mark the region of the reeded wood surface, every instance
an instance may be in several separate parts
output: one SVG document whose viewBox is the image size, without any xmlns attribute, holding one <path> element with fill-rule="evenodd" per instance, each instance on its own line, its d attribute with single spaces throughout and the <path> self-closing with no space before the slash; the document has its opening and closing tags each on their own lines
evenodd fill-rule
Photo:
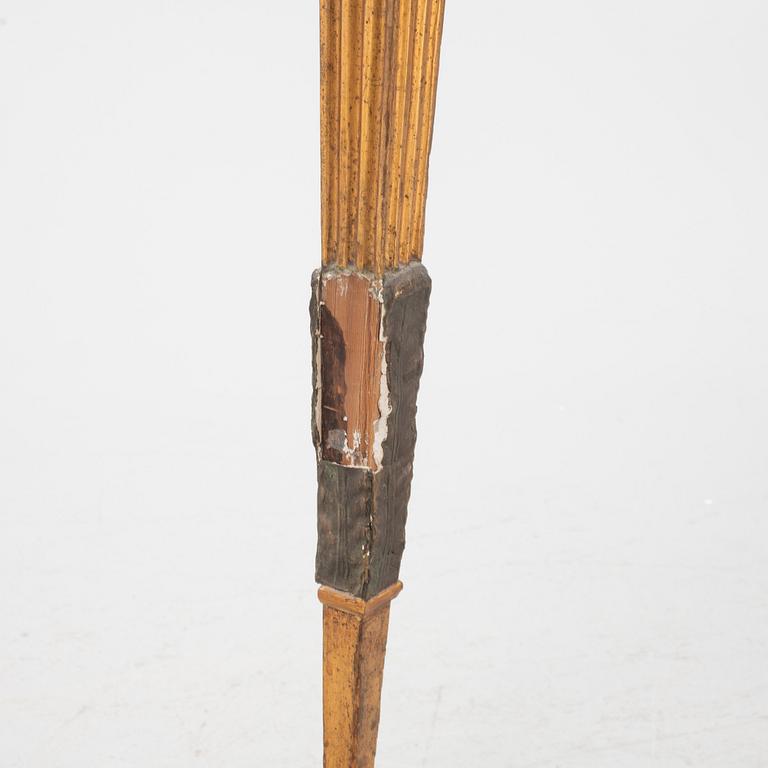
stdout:
<svg viewBox="0 0 768 768">
<path fill-rule="evenodd" d="M 321 140 L 323 264 L 351 265 L 379 274 L 422 257 L 429 153 L 431 148 L 444 6 L 444 0 L 321 0 Z"/>
</svg>

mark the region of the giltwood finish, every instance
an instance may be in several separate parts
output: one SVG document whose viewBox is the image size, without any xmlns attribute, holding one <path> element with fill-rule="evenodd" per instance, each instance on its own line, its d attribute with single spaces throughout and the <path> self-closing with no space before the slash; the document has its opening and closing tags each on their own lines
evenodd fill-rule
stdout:
<svg viewBox="0 0 768 768">
<path fill-rule="evenodd" d="M 324 713 L 324 768 L 374 768 L 380 711 L 380 702 L 389 618 L 390 602 L 402 590 L 402 584 L 398 583 L 367 602 L 325 587 L 319 589 L 319 596 L 324 605 L 323 709 Z"/>
<path fill-rule="evenodd" d="M 399 579 L 416 439 L 416 402 L 423 362 L 423 343 L 432 281 L 421 264 L 429 157 L 431 149 L 445 0 L 320 0 L 322 268 L 314 274 L 310 312 L 313 343 L 312 429 L 318 463 L 318 541 L 316 572 L 324 614 L 324 768 L 374 768 L 390 602 L 402 589 Z"/>
<path fill-rule="evenodd" d="M 431 149 L 445 0 L 321 0 L 321 121 L 322 225 L 323 263 L 371 271 L 378 275 L 422 257 L 429 153 Z"/>
</svg>

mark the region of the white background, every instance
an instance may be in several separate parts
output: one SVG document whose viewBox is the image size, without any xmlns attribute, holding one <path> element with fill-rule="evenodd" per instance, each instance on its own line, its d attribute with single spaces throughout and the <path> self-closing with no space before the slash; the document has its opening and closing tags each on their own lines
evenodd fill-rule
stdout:
<svg viewBox="0 0 768 768">
<path fill-rule="evenodd" d="M 768 141 L 768 6 L 763 0 L 471 2 L 448 2 L 425 258 L 434 280 L 402 598 L 393 607 L 378 767 L 452 768 L 761 768 L 768 765 Z M 321 764 L 320 609 L 314 594 L 315 480 L 309 429 L 309 278 L 319 258 L 317 3 L 247 0 L 0 0 L 0 768 L 315 768 Z"/>
</svg>

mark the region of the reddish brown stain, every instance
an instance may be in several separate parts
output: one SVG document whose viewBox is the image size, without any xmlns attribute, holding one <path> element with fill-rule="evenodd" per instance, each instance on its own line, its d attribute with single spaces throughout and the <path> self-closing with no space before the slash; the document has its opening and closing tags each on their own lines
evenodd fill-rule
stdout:
<svg viewBox="0 0 768 768">
<path fill-rule="evenodd" d="M 368 277 L 357 274 L 332 274 L 323 276 L 320 288 L 321 426 L 321 455 L 323 459 L 347 466 L 365 467 L 375 469 L 373 451 L 375 426 L 379 416 L 379 400 L 383 346 L 380 340 L 381 304 Z"/>
</svg>

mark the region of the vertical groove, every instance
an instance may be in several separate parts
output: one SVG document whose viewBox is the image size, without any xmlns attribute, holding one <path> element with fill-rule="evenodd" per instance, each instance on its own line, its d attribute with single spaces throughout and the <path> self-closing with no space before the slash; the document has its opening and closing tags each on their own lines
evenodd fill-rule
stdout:
<svg viewBox="0 0 768 768">
<path fill-rule="evenodd" d="M 427 111 L 427 102 L 431 92 L 429 80 L 430 64 L 430 43 L 436 29 L 435 18 L 437 1 L 428 3 L 425 12 L 422 43 L 421 60 L 414 61 L 414 71 L 419 73 L 419 90 L 417 104 L 416 135 L 411 185 L 404 194 L 405 217 L 401 235 L 402 240 L 401 253 L 402 262 L 407 263 L 414 254 L 412 247 L 412 236 L 415 215 L 418 208 L 418 196 L 422 159 L 426 154 L 424 146 L 424 121 L 429 118 Z"/>
<path fill-rule="evenodd" d="M 410 101 L 409 96 L 410 77 L 409 66 L 413 37 L 412 32 L 417 4 L 416 0 L 401 0 L 396 28 L 397 42 L 396 70 L 391 107 L 391 122 L 387 160 L 388 168 L 387 188 L 385 193 L 387 197 L 387 207 L 383 261 L 388 269 L 394 268 L 398 261 L 399 247 L 397 236 L 399 229 L 401 205 L 402 171 L 406 149 L 406 131 Z"/>
<path fill-rule="evenodd" d="M 336 258 L 338 235 L 338 170 L 339 154 L 338 150 L 339 90 L 339 0 L 322 0 L 320 13 L 321 107 L 321 179 L 323 263 L 327 264 Z"/>
<path fill-rule="evenodd" d="M 342 0 L 341 71 L 341 112 L 339 149 L 340 157 L 339 180 L 340 228 L 339 247 L 339 261 L 342 267 L 346 267 L 350 260 L 356 258 L 357 212 L 357 192 L 359 168 L 360 116 L 361 93 L 360 89 L 361 57 L 360 53 L 363 0 Z"/>
<path fill-rule="evenodd" d="M 320 106 L 321 128 L 321 154 L 320 158 L 321 178 L 321 224 L 322 260 L 324 265 L 329 262 L 330 224 L 329 210 L 330 204 L 330 186 L 332 182 L 332 177 L 329 162 L 330 148 L 326 131 L 326 127 L 329 123 L 329 99 L 328 86 L 330 79 L 328 69 L 334 64 L 329 52 L 329 43 L 330 31 L 333 21 L 333 10 L 328 0 L 321 0 L 320 7 Z"/>
<path fill-rule="evenodd" d="M 341 225 L 342 217 L 341 194 L 341 156 L 340 141 L 342 116 L 341 105 L 342 83 L 342 69 L 341 65 L 343 28 L 343 0 L 335 0 L 336 20 L 334 40 L 335 44 L 335 52 L 337 56 L 334 75 L 335 90 L 334 113 L 329 131 L 333 136 L 333 145 L 335 154 L 332 160 L 332 166 L 334 170 L 334 181 L 331 189 L 336 198 L 331 207 L 333 219 L 332 243 L 335 247 L 333 258 L 338 261 L 343 237 Z"/>
<path fill-rule="evenodd" d="M 403 264 L 410 260 L 407 236 L 412 197 L 415 184 L 416 158 L 419 127 L 419 109 L 421 101 L 422 75 L 427 17 L 432 2 L 428 1 L 417 3 L 417 13 L 413 29 L 413 38 L 409 59 L 410 78 L 409 109 L 406 131 L 406 152 L 404 162 L 404 171 L 400 196 L 400 204 L 401 208 L 398 229 L 398 263 Z"/>
<path fill-rule="evenodd" d="M 357 6 L 356 27 L 357 35 L 355 39 L 356 48 L 357 82 L 355 97 L 357 136 L 352 148 L 352 153 L 354 157 L 354 174 L 352 178 L 352 185 L 349 191 L 349 222 L 348 239 L 350 250 L 349 260 L 355 263 L 356 269 L 364 269 L 365 260 L 360 247 L 358 226 L 361 216 L 360 201 L 361 179 L 361 161 L 365 145 L 367 141 L 367 129 L 364 134 L 363 118 L 364 114 L 364 79 L 366 44 L 367 16 L 368 7 L 374 4 L 377 0 L 358 0 Z"/>
<path fill-rule="evenodd" d="M 364 269 L 366 265 L 375 262 L 375 239 L 377 207 L 379 145 L 383 112 L 381 101 L 383 88 L 385 49 L 384 29 L 386 0 L 367 0 L 365 8 L 363 65 L 362 74 L 362 101 L 360 167 L 360 180 L 358 194 L 358 239 L 360 247 L 357 263 L 358 269 Z"/>
<path fill-rule="evenodd" d="M 430 27 L 427 70 L 425 74 L 425 90 L 423 96 L 418 168 L 416 174 L 416 187 L 410 221 L 410 230 L 409 237 L 411 253 L 421 254 L 423 249 L 425 207 L 428 182 L 428 168 L 432 142 L 439 66 L 440 43 L 442 32 L 444 0 L 436 0 L 433 5 L 433 14 Z"/>
<path fill-rule="evenodd" d="M 380 123 L 378 154 L 378 164 L 379 172 L 376 181 L 376 199 L 373 249 L 375 253 L 375 270 L 377 274 L 382 274 L 386 267 L 385 260 L 385 241 L 388 210 L 388 187 L 390 175 L 390 168 L 388 162 L 389 147 L 392 126 L 394 90 L 393 86 L 395 73 L 396 58 L 395 54 L 396 28 L 395 12 L 396 0 L 386 0 L 386 7 L 383 16 L 383 36 L 384 44 L 383 65 L 383 76 L 379 108 L 382 116 Z"/>
<path fill-rule="evenodd" d="M 433 127 L 444 0 L 321 0 L 321 191 L 323 263 L 372 271 L 379 275 L 422 256 L 429 156 Z"/>
</svg>

